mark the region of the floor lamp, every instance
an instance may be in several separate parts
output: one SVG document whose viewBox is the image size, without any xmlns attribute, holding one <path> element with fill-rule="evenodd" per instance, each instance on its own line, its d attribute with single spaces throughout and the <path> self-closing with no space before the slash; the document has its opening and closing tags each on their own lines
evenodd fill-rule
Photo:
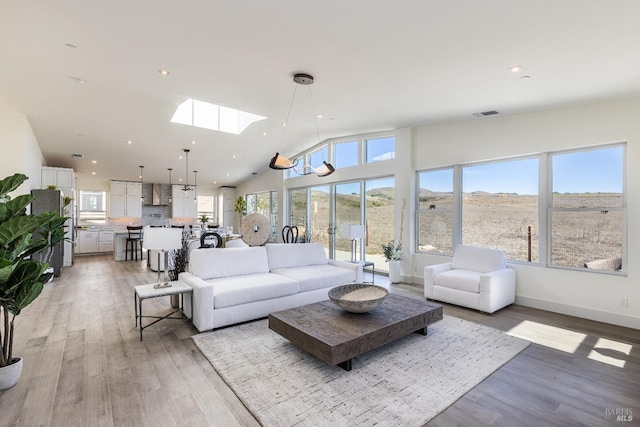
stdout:
<svg viewBox="0 0 640 427">
<path fill-rule="evenodd" d="M 160 255 L 164 254 L 164 279 L 160 281 L 160 268 L 158 268 L 158 281 L 153 287 L 158 288 L 171 287 L 171 284 L 168 280 L 168 254 L 170 250 L 179 249 L 182 247 L 182 229 L 178 228 L 160 228 L 144 227 L 143 242 L 143 248 L 148 250 L 154 250 L 158 251 L 158 267 L 161 263 Z"/>
<path fill-rule="evenodd" d="M 353 263 L 357 262 L 357 240 L 364 238 L 364 225 L 343 225 L 343 237 L 351 239 L 352 243 L 351 252 L 351 262 Z"/>
</svg>

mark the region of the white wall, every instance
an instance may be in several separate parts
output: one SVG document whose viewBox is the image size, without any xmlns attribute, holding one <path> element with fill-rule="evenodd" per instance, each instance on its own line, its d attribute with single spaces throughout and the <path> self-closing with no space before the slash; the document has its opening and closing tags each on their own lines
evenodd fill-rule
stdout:
<svg viewBox="0 0 640 427">
<path fill-rule="evenodd" d="M 28 180 L 14 192 L 16 195 L 29 193 L 31 189 L 39 189 L 41 186 L 41 174 L 40 169 L 45 163 L 41 150 L 27 118 L 24 114 L 8 110 L 0 110 L 0 145 L 2 152 L 0 156 L 0 179 L 16 173 L 22 173 L 28 176 Z"/>
<path fill-rule="evenodd" d="M 627 192 L 628 226 L 627 277 L 588 272 L 580 272 L 523 265 L 513 265 L 517 272 L 517 303 L 524 305 L 636 328 L 640 328 L 640 266 L 634 262 L 640 255 L 640 135 L 640 121 L 638 117 L 640 97 L 511 116 L 496 116 L 461 122 L 415 128 L 415 168 L 419 170 L 477 161 L 622 141 L 627 141 Z M 442 257 L 414 254 L 412 259 L 415 272 L 414 282 L 422 283 L 423 266 L 446 261 Z M 629 297 L 629 308 L 619 307 L 619 297 Z"/>
</svg>

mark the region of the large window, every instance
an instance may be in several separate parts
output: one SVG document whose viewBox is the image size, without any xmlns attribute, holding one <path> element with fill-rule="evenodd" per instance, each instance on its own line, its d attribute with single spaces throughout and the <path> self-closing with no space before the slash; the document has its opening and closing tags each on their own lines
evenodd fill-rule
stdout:
<svg viewBox="0 0 640 427">
<path fill-rule="evenodd" d="M 510 260 L 538 262 L 538 175 L 539 163 L 538 158 L 525 159 L 481 164 L 462 167 L 462 244 L 502 249 Z"/>
<path fill-rule="evenodd" d="M 322 166 L 324 161 L 328 161 L 328 148 L 329 147 L 325 146 L 312 152 L 308 154 L 307 159 L 307 163 L 312 167 L 316 169 Z M 306 169 L 304 172 L 308 172 Z"/>
<path fill-rule="evenodd" d="M 602 270 L 618 270 L 622 268 L 624 237 L 625 206 L 624 201 L 624 146 L 619 145 L 593 150 L 551 154 L 552 172 L 552 205 L 550 211 L 551 244 L 550 263 L 558 266 L 581 267 Z"/>
<path fill-rule="evenodd" d="M 355 166 L 359 164 L 359 141 L 346 141 L 336 142 L 333 147 L 334 147 L 334 167 L 337 169 L 348 167 Z"/>
<path fill-rule="evenodd" d="M 107 216 L 106 211 L 106 191 L 79 190 L 79 197 L 80 201 L 79 206 L 79 221 L 97 224 L 102 224 L 106 223 Z"/>
<path fill-rule="evenodd" d="M 391 159 L 395 158 L 395 137 L 384 137 L 380 138 L 366 139 L 366 162 L 368 163 Z"/>
<path fill-rule="evenodd" d="M 445 169 L 418 172 L 419 188 L 417 196 L 417 252 L 451 254 L 454 246 L 459 243 L 503 249 L 509 260 L 528 262 L 537 262 L 556 267 L 605 271 L 625 270 L 626 208 L 624 190 L 625 143 L 565 152 L 545 153 L 533 157 L 455 166 Z"/>
<path fill-rule="evenodd" d="M 270 223 L 271 233 L 269 241 L 273 241 L 277 234 L 278 220 L 278 205 L 277 203 L 278 191 L 268 191 L 257 193 L 244 195 L 247 203 L 247 214 L 258 213 L 266 217 Z"/>
<path fill-rule="evenodd" d="M 197 208 L 197 213 L 198 219 L 204 215 L 208 218 L 209 223 L 213 224 L 217 224 L 217 219 L 215 215 L 214 200 L 214 196 L 200 196 L 199 194 L 197 201 L 198 201 Z"/>
<path fill-rule="evenodd" d="M 447 254 L 452 253 L 453 231 L 453 168 L 423 172 L 419 172 L 418 217 L 418 252 L 426 251 Z"/>
</svg>

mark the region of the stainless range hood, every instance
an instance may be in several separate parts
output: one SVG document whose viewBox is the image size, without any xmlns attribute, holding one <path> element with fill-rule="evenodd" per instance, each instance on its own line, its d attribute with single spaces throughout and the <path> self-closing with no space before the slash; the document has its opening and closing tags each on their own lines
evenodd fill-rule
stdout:
<svg viewBox="0 0 640 427">
<path fill-rule="evenodd" d="M 169 205 L 169 199 L 171 188 L 170 190 L 169 185 L 161 184 L 157 184 L 144 184 L 143 189 L 144 201 L 144 205 L 151 206 L 165 206 Z"/>
</svg>

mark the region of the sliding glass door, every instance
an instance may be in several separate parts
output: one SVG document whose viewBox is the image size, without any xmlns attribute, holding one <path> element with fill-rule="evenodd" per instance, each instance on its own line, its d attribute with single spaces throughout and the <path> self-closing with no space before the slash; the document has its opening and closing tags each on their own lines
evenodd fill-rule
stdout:
<svg viewBox="0 0 640 427">
<path fill-rule="evenodd" d="M 376 271 L 381 271 L 388 272 L 388 264 L 384 259 L 382 245 L 394 240 L 394 231 L 395 227 L 394 216 L 395 198 L 394 193 L 394 177 L 369 180 L 364 180 L 365 194 L 365 215 L 366 219 L 365 228 L 365 260 L 374 262 Z"/>
<path fill-rule="evenodd" d="M 335 186 L 335 193 L 334 202 L 336 231 L 334 240 L 335 244 L 334 259 L 341 260 L 351 260 L 351 241 L 348 237 L 344 235 L 344 225 L 355 225 L 362 224 L 361 181 L 352 182 L 337 184 Z M 358 254 L 358 260 L 362 256 Z"/>
<path fill-rule="evenodd" d="M 384 262 L 381 245 L 394 240 L 394 213 L 395 201 L 393 177 L 388 177 L 295 189 L 289 190 L 290 218 L 290 225 L 296 225 L 300 231 L 300 236 L 306 236 L 314 242 L 321 242 L 330 258 L 341 260 L 351 260 L 351 241 L 344 233 L 344 225 L 365 225 L 365 237 L 358 242 L 356 259 L 374 262 L 376 271 L 388 272 L 388 264 Z"/>
<path fill-rule="evenodd" d="M 331 220 L 330 199 L 330 186 L 318 186 L 309 188 L 310 205 L 309 208 L 309 236 L 312 242 L 318 242 L 322 243 L 328 256 L 330 253 L 330 235 L 333 233 L 330 229 Z"/>
</svg>

